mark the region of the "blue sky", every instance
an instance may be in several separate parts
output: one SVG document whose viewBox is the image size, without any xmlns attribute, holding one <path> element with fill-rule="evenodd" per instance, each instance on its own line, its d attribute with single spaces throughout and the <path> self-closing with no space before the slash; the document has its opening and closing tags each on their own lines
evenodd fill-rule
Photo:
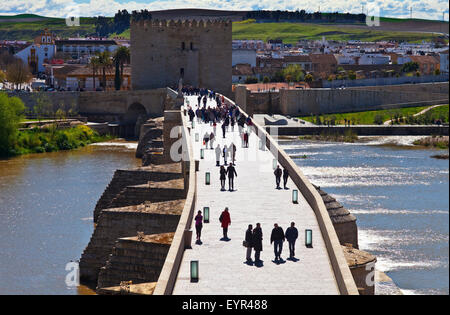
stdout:
<svg viewBox="0 0 450 315">
<path fill-rule="evenodd" d="M 447 0 L 373 0 L 369 1 L 351 0 L 264 0 L 12 0 L 0 0 L 0 14 L 8 14 L 31 13 L 48 16 L 63 17 L 77 13 L 81 16 L 91 16 L 102 15 L 111 16 L 120 9 L 127 9 L 128 11 L 144 9 L 155 10 L 181 8 L 202 8 L 232 10 L 245 10 L 260 9 L 289 10 L 304 9 L 309 12 L 313 12 L 319 10 L 323 12 L 340 12 L 361 13 L 363 4 L 366 9 L 373 8 L 374 12 L 380 12 L 380 16 L 397 17 L 409 17 L 409 8 L 413 7 L 413 17 L 418 18 L 442 20 L 445 11 L 445 20 L 448 20 L 449 5 Z"/>
</svg>

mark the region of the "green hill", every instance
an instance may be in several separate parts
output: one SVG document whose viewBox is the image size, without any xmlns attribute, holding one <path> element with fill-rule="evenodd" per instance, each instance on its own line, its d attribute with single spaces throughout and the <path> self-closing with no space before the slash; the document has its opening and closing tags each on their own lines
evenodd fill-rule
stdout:
<svg viewBox="0 0 450 315">
<path fill-rule="evenodd" d="M 324 36 L 330 40 L 353 40 L 370 41 L 389 40 L 413 42 L 419 42 L 423 40 L 430 41 L 438 37 L 438 34 L 417 32 L 384 30 L 343 25 L 331 24 L 293 23 L 258 23 L 251 21 L 233 22 L 233 39 L 257 39 L 264 40 L 280 38 L 286 43 L 294 44 L 300 39 L 320 39 Z M 30 41 L 40 34 L 43 29 L 47 28 L 60 37 L 74 37 L 78 35 L 82 36 L 95 33 L 94 18 L 81 18 L 80 23 L 80 27 L 68 27 L 65 23 L 65 19 L 61 18 L 52 18 L 40 16 L 32 14 L 21 14 L 13 16 L 0 16 L 0 39 L 19 40 L 26 40 Z M 411 23 L 413 21 L 407 19 L 403 20 L 399 19 L 383 18 L 390 21 L 405 22 L 401 24 Z M 129 38 L 129 29 L 123 33 L 118 35 Z"/>
</svg>

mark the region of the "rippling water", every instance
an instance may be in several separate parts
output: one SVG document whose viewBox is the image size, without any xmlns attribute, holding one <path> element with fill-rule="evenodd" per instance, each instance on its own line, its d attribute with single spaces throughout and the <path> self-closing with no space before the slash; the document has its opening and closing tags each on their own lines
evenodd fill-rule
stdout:
<svg viewBox="0 0 450 315">
<path fill-rule="evenodd" d="M 89 241 L 93 228 L 92 218 L 93 210 L 97 201 L 117 168 L 130 168 L 138 165 L 138 161 L 134 156 L 136 144 L 116 144 L 112 146 L 103 144 L 90 146 L 74 151 L 29 155 L 0 161 L 0 294 L 81 294 L 89 292 L 84 288 L 67 288 L 65 283 L 66 272 L 65 267 L 68 262 L 78 260 Z"/>
<path fill-rule="evenodd" d="M 394 142 L 410 144 L 413 139 L 409 137 L 385 137 L 369 139 L 366 143 L 347 144 L 299 141 L 286 141 L 280 142 L 287 153 L 293 156 L 307 155 L 307 159 L 294 159 L 311 182 L 324 188 L 356 216 L 359 232 L 359 244 L 361 249 L 369 251 L 377 256 L 377 269 L 386 272 L 405 294 L 449 294 L 449 161 L 430 158 L 433 154 L 442 153 L 437 150 L 426 150 L 403 146 L 382 146 L 378 145 Z"/>
</svg>

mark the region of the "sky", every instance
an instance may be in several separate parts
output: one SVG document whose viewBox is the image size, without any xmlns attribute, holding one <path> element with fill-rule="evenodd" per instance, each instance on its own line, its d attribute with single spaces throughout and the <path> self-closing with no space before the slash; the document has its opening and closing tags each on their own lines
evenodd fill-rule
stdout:
<svg viewBox="0 0 450 315">
<path fill-rule="evenodd" d="M 145 9 L 154 10 L 185 8 L 219 9 L 228 10 L 256 10 L 260 9 L 275 10 L 299 10 L 303 9 L 309 12 L 319 11 L 323 12 L 340 12 L 361 13 L 363 9 L 366 14 L 369 8 L 369 15 L 377 15 L 389 17 L 409 18 L 411 6 L 413 8 L 412 17 L 417 18 L 440 20 L 444 18 L 447 22 L 449 18 L 449 4 L 447 0 L 374 0 L 368 1 L 350 0 L 231 0 L 0 0 L 0 15 L 7 15 L 29 13 L 52 17 L 83 16 L 112 16 L 120 9 L 127 9 L 128 11 Z"/>
</svg>

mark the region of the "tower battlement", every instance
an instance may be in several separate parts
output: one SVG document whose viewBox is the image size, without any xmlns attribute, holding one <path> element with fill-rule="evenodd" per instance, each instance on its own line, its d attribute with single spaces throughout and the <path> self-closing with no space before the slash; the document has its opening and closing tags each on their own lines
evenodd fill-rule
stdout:
<svg viewBox="0 0 450 315">
<path fill-rule="evenodd" d="M 131 53 L 132 83 L 133 89 L 149 89 L 167 87 L 176 87 L 181 76 L 183 83 L 197 87 L 213 89 L 226 95 L 231 95 L 231 73 L 232 25 L 231 21 L 222 19 L 158 19 L 143 18 L 132 20 L 130 30 L 131 34 Z"/>
</svg>

